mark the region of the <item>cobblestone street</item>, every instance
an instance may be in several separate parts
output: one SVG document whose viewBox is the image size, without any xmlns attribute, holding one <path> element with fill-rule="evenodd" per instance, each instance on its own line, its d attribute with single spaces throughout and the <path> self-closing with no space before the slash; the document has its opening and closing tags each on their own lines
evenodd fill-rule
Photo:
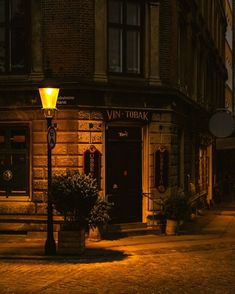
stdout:
<svg viewBox="0 0 235 294">
<path fill-rule="evenodd" d="M 44 260 L 1 260 L 0 267 L 0 293 L 78 293 L 178 293 L 235 293 L 235 245 L 232 249 L 226 246 L 224 248 L 206 249 L 194 251 L 189 250 L 184 252 L 170 250 L 169 252 L 155 253 L 145 255 L 136 253 L 130 256 L 123 256 L 123 259 L 117 254 L 105 260 L 91 260 L 87 259 L 77 260 Z"/>
<path fill-rule="evenodd" d="M 0 250 L 0 294 L 7 294 L 60 294 L 71 294 L 75 293 L 102 294 L 108 293 L 129 294 L 180 293 L 205 294 L 209 293 L 218 294 L 235 293 L 235 202 L 232 207 L 223 209 L 209 211 L 202 217 L 197 220 L 194 233 L 175 236 L 156 235 L 136 236 L 121 238 L 114 240 L 103 240 L 99 242 L 87 242 L 85 255 L 79 256 L 60 256 L 48 257 L 43 254 L 44 240 L 36 239 L 20 236 L 13 236 L 1 235 Z"/>
</svg>

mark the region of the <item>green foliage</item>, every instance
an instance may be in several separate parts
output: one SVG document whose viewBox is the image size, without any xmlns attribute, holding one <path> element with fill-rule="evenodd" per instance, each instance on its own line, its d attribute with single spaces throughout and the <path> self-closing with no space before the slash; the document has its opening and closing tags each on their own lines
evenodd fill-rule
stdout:
<svg viewBox="0 0 235 294">
<path fill-rule="evenodd" d="M 164 215 L 166 219 L 176 220 L 178 221 L 187 219 L 189 216 L 190 210 L 190 206 L 188 200 L 188 198 L 182 193 L 177 193 L 172 195 L 164 201 L 163 210 Z"/>
<path fill-rule="evenodd" d="M 75 222 L 82 227 L 86 227 L 88 220 L 88 216 L 90 212 L 95 204 L 98 198 L 99 193 L 97 185 L 95 180 L 89 175 L 80 174 L 79 172 L 72 172 L 68 171 L 65 175 L 54 176 L 52 180 L 51 192 L 52 200 L 57 211 L 64 215 L 66 221 Z"/>
<path fill-rule="evenodd" d="M 88 222 L 89 226 L 92 228 L 98 227 L 107 224 L 110 219 L 110 217 L 109 213 L 113 205 L 105 200 L 100 198 L 97 200 L 89 215 Z"/>
</svg>

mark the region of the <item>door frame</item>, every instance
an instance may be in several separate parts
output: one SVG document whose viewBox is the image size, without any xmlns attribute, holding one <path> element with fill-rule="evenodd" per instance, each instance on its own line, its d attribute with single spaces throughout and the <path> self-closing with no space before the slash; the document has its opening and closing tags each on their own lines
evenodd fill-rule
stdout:
<svg viewBox="0 0 235 294">
<path fill-rule="evenodd" d="M 103 139 L 104 145 L 104 154 L 103 158 L 104 176 L 104 194 L 106 199 L 107 191 L 106 168 L 106 148 L 107 144 L 106 137 L 106 132 L 107 128 L 112 127 L 139 127 L 141 130 L 141 151 L 142 181 L 142 191 L 148 191 L 150 186 L 149 173 L 149 140 L 148 136 L 149 130 L 149 126 L 148 124 L 144 124 L 140 122 L 139 122 L 118 121 L 114 122 L 107 122 L 104 127 L 104 141 Z M 146 222 L 147 212 L 147 204 L 148 206 L 147 200 L 142 195 L 142 222 Z"/>
</svg>

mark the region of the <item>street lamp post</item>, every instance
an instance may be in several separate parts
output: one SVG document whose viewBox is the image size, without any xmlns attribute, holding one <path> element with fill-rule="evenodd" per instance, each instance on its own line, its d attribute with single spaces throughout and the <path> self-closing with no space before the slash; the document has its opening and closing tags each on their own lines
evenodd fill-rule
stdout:
<svg viewBox="0 0 235 294">
<path fill-rule="evenodd" d="M 39 89 L 40 96 L 44 112 L 44 115 L 47 121 L 47 146 L 48 166 L 47 164 L 48 170 L 48 192 L 47 199 L 48 197 L 47 204 L 47 237 L 45 245 L 45 255 L 56 255 L 56 246 L 54 238 L 53 229 L 53 210 L 51 192 L 52 171 L 51 156 L 51 151 L 55 144 L 55 137 L 56 133 L 54 128 L 52 125 L 52 121 L 56 108 L 56 104 L 59 92 L 59 88 L 57 86 L 55 87 L 46 80 L 42 82 L 42 83 Z"/>
</svg>

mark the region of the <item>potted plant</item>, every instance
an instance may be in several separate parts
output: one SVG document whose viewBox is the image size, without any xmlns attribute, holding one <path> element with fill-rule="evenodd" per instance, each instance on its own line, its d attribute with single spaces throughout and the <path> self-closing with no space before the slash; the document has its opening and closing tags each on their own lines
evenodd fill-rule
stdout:
<svg viewBox="0 0 235 294">
<path fill-rule="evenodd" d="M 90 213 L 88 218 L 89 230 L 89 239 L 95 241 L 100 241 L 102 237 L 102 233 L 105 225 L 109 222 L 110 218 L 110 217 L 109 213 L 113 205 L 113 204 L 99 197 L 96 202 Z"/>
<path fill-rule="evenodd" d="M 73 172 L 69 171 L 63 175 L 54 176 L 52 180 L 51 191 L 52 199 L 55 209 L 64 216 L 64 221 L 58 234 L 58 252 L 64 254 L 71 254 L 82 253 L 85 249 L 85 231 L 88 225 L 88 217 L 98 198 L 99 193 L 96 181 L 89 175 L 81 174 L 78 172 Z"/>
<path fill-rule="evenodd" d="M 178 233 L 179 227 L 180 222 L 185 220 L 189 217 L 190 211 L 190 206 L 187 198 L 184 193 L 175 193 L 177 194 L 173 194 L 164 201 L 163 210 L 164 215 L 166 219 L 166 234 L 169 235 L 174 235 Z"/>
</svg>

